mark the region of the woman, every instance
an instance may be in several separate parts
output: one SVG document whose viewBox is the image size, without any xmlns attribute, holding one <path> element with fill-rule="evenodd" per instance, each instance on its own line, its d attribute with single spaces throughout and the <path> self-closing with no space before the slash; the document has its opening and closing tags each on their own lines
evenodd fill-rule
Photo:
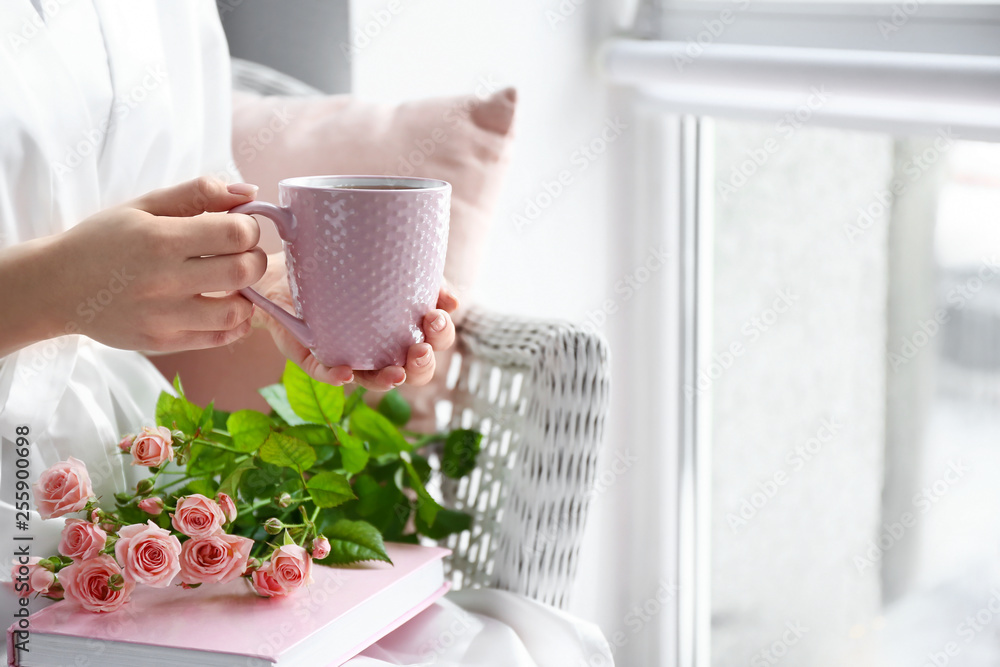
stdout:
<svg viewBox="0 0 1000 667">
<path fill-rule="evenodd" d="M 231 106 L 227 48 L 213 3 L 205 1 L 9 0 L 0 11 L 0 35 L 6 35 L 0 55 L 0 438 L 4 439 L 0 469 L 0 544 L 10 547 L 14 532 L 13 493 L 6 473 L 14 466 L 11 440 L 17 427 L 28 426 L 33 476 L 70 454 L 86 461 L 98 496 L 135 484 L 114 448 L 120 434 L 150 424 L 156 397 L 169 384 L 138 350 L 162 352 L 223 346 L 248 334 L 253 326 L 267 327 L 278 349 L 319 380 L 339 385 L 352 381 L 376 390 L 428 382 L 434 374 L 434 349 L 446 349 L 454 341 L 454 297 L 446 291 L 423 322 L 427 342 L 411 347 L 405 366 L 365 372 L 323 367 L 279 326 L 234 291 L 251 285 L 272 296 L 289 298 L 281 254 L 268 257 L 257 246 L 260 230 L 252 217 L 224 212 L 255 197 L 256 187 L 239 182 L 230 149 Z M 429 654 L 438 665 L 475 658 L 475 664 L 538 664 L 526 647 L 535 642 L 551 647 L 558 634 L 578 635 L 582 626 L 521 599 L 519 613 L 537 635 L 518 637 L 507 622 L 461 611 L 454 601 L 443 602 L 350 664 L 426 664 Z M 62 523 L 34 516 L 28 529 L 35 554 L 54 553 Z M 464 593 L 458 598 L 472 611 L 488 611 L 499 592 Z M 4 587 L 0 624 L 7 625 L 14 609 L 13 591 Z M 444 648 L 426 643 L 449 627 L 461 636 Z"/>
</svg>

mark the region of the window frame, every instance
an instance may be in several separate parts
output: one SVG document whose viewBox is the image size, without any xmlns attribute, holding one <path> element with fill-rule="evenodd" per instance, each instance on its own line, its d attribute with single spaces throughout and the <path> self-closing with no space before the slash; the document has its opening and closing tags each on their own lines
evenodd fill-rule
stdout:
<svg viewBox="0 0 1000 667">
<path fill-rule="evenodd" d="M 815 113 L 815 125 L 884 132 L 897 135 L 931 134 L 937 128 L 955 124 L 964 138 L 1000 141 L 1000 4 L 943 5 L 904 0 L 893 4 L 786 2 L 644 1 L 638 9 L 632 31 L 605 44 L 599 58 L 604 78 L 644 124 L 659 127 L 660 140 L 636 145 L 638 171 L 629 191 L 640 208 L 628 224 L 633 247 L 664 243 L 677 250 L 674 274 L 659 285 L 666 297 L 631 323 L 639 330 L 653 326 L 660 334 L 672 380 L 649 378 L 637 373 L 633 379 L 663 410 L 632 410 L 635 431 L 661 443 L 667 460 L 660 470 L 650 470 L 637 496 L 664 498 L 663 510 L 656 522 L 662 558 L 657 576 L 678 583 L 678 595 L 659 627 L 667 636 L 643 654 L 630 656 L 647 664 L 710 667 L 711 605 L 710 499 L 711 495 L 711 396 L 686 391 L 711 352 L 712 215 L 710 189 L 702 187 L 711 171 L 705 144 L 711 135 L 705 115 L 770 121 L 802 104 L 802 77 L 833 71 L 848 90 L 843 106 Z M 675 57 L 694 45 L 702 48 L 689 70 L 677 69 Z M 891 21 L 901 11 L 907 19 L 887 36 L 879 32 L 879 21 Z M 700 45 L 697 38 L 712 20 L 724 25 Z M 735 74 L 727 66 L 744 58 L 757 64 Z M 781 86 L 782 72 L 799 72 L 800 79 Z M 723 13 L 743 6 L 740 16 L 723 22 Z M 933 112 L 906 116 L 915 103 Z M 739 94 L 726 95 L 726 86 L 737 87 Z M 634 589 L 639 574 L 628 575 Z M 623 267 L 635 259 L 622 255 Z"/>
<path fill-rule="evenodd" d="M 648 0 L 639 7 L 632 35 L 639 38 L 698 43 L 756 45 L 985 56 L 1000 56 L 1000 3 L 935 4 L 920 0 L 900 0 L 894 3 L 840 2 L 754 2 L 750 0 L 733 0 L 729 2 L 683 0 L 659 2 Z M 728 19 L 722 15 L 727 11 L 732 14 Z M 705 25 L 714 21 L 720 24 Z"/>
</svg>

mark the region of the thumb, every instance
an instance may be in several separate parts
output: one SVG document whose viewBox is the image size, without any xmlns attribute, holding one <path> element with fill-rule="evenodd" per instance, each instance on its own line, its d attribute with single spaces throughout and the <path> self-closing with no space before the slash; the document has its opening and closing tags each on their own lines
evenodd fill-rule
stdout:
<svg viewBox="0 0 1000 667">
<path fill-rule="evenodd" d="M 199 178 L 173 186 L 152 191 L 133 201 L 131 205 L 136 208 L 158 216 L 188 217 L 207 212 L 227 211 L 236 206 L 253 200 L 257 191 L 257 186 L 241 183 L 234 184 L 227 186 L 225 182 L 215 177 L 204 176 Z"/>
</svg>

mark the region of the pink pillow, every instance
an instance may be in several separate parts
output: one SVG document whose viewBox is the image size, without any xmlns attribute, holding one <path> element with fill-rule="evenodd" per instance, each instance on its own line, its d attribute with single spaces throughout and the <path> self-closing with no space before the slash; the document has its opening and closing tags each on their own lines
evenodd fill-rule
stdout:
<svg viewBox="0 0 1000 667">
<path fill-rule="evenodd" d="M 257 97 L 241 94 L 234 99 L 234 154 L 245 181 L 261 186 L 260 199 L 276 201 L 278 179 L 303 175 L 336 174 L 410 175 L 443 179 L 453 184 L 451 228 L 445 276 L 463 298 L 467 299 L 481 261 L 482 250 L 507 164 L 517 91 L 510 87 L 483 99 L 473 96 L 428 99 L 391 106 L 368 103 L 349 96 L 318 98 Z M 258 136 L 240 137 L 238 128 L 268 128 L 271 132 L 260 131 Z"/>
</svg>

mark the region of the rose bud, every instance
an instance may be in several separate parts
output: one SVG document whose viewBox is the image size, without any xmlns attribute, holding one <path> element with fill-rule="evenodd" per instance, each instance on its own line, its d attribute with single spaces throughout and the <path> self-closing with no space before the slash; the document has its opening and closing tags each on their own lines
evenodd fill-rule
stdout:
<svg viewBox="0 0 1000 667">
<path fill-rule="evenodd" d="M 235 521 L 238 515 L 237 509 L 235 503 L 231 497 L 224 493 L 217 494 L 216 501 L 219 505 L 227 519 L 227 522 L 231 522 Z"/>
<path fill-rule="evenodd" d="M 317 536 L 312 543 L 312 557 L 315 559 L 320 560 L 329 555 L 331 548 L 329 540 L 324 536 Z"/>
<path fill-rule="evenodd" d="M 281 520 L 273 517 L 266 520 L 264 524 L 265 531 L 269 534 L 276 535 L 281 532 L 284 526 Z"/>
<path fill-rule="evenodd" d="M 52 572 L 56 572 L 56 563 L 54 563 L 52 558 L 45 558 L 37 561 L 37 566 L 42 569 Z"/>
<path fill-rule="evenodd" d="M 157 467 L 173 459 L 174 455 L 172 447 L 172 436 L 170 430 L 163 426 L 155 428 L 144 427 L 142 433 L 135 437 L 131 451 L 133 458 L 132 464 L 148 467 Z"/>
<path fill-rule="evenodd" d="M 286 492 L 277 497 L 274 502 L 281 508 L 286 508 L 290 506 L 292 502 L 291 496 Z"/>
<path fill-rule="evenodd" d="M 152 491 L 154 486 L 154 482 L 150 479 L 146 478 L 139 481 L 136 486 L 136 491 L 138 495 L 146 495 Z"/>
<path fill-rule="evenodd" d="M 124 436 L 121 440 L 118 445 L 119 450 L 123 453 L 129 453 L 135 439 L 134 435 L 129 434 Z"/>
<path fill-rule="evenodd" d="M 250 576 L 254 570 L 260 568 L 262 564 L 259 558 L 249 558 L 247 563 L 247 567 L 244 572 L 242 576 Z"/>
<path fill-rule="evenodd" d="M 40 594 L 49 599 L 58 601 L 64 599 L 64 590 L 61 584 L 56 580 L 51 584 L 46 592 Z"/>
<path fill-rule="evenodd" d="M 164 501 L 158 497 L 153 497 L 149 498 L 145 498 L 137 503 L 138 508 L 148 514 L 155 516 L 161 514 L 164 509 Z"/>
<path fill-rule="evenodd" d="M 259 568 L 253 571 L 251 575 L 251 580 L 252 586 L 257 594 L 263 597 L 278 597 L 286 595 L 289 591 L 273 575 L 269 566 Z"/>
<path fill-rule="evenodd" d="M 312 561 L 309 555 L 303 547 L 294 545 L 283 545 L 272 553 L 269 567 L 270 573 L 287 592 L 312 582 L 311 571 Z"/>
<path fill-rule="evenodd" d="M 124 587 L 125 581 L 121 573 L 116 573 L 109 576 L 108 581 L 108 587 L 113 591 L 120 591 Z"/>
</svg>

